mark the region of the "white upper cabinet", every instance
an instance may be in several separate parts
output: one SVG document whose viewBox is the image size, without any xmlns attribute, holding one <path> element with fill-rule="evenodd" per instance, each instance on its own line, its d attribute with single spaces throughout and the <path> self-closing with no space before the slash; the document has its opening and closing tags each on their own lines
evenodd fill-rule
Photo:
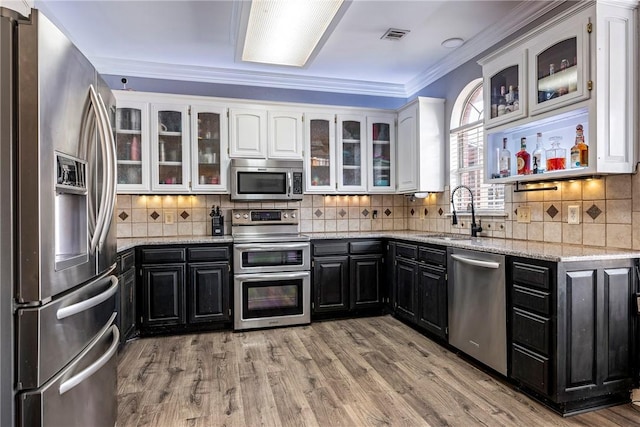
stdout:
<svg viewBox="0 0 640 427">
<path fill-rule="evenodd" d="M 396 152 L 395 143 L 395 116 L 367 116 L 367 148 L 368 192 L 375 193 L 390 193 L 395 192 L 395 156 Z"/>
<path fill-rule="evenodd" d="M 267 158 L 267 113 L 266 109 L 252 108 L 234 108 L 229 109 L 229 150 L 230 157 L 245 158 Z"/>
<path fill-rule="evenodd" d="M 163 194 L 170 193 L 228 193 L 228 130 L 227 109 L 225 105 L 208 101 L 207 98 L 122 91 L 115 91 L 117 102 L 116 124 L 118 192 L 138 194 L 151 193 Z"/>
<path fill-rule="evenodd" d="M 117 163 L 117 190 L 121 193 L 144 193 L 150 191 L 150 156 L 149 107 L 147 103 L 134 101 L 118 101 L 116 113 L 115 128 Z"/>
<path fill-rule="evenodd" d="M 152 190 L 164 192 L 181 193 L 189 191 L 190 168 L 190 153 L 189 114 L 188 105 L 178 104 L 169 104 L 153 103 L 151 107 L 151 116 Z"/>
<path fill-rule="evenodd" d="M 483 86 L 484 102 L 486 106 L 484 117 L 485 126 L 489 128 L 526 117 L 527 113 L 527 93 L 526 89 L 527 49 L 512 51 L 494 59 L 483 66 L 484 81 Z"/>
<path fill-rule="evenodd" d="M 531 115 L 557 109 L 589 98 L 592 84 L 589 60 L 590 40 L 590 34 L 593 28 L 592 23 L 593 10 L 586 10 L 565 19 L 560 22 L 551 29 L 536 36 L 528 50 L 530 67 L 529 72 L 529 89 L 530 111 Z"/>
<path fill-rule="evenodd" d="M 637 2 L 590 2 L 579 3 L 547 23 L 481 60 L 486 89 L 492 86 L 486 80 L 497 75 L 496 70 L 503 64 L 507 66 L 526 51 L 526 75 L 519 89 L 521 115 L 512 113 L 485 118 L 485 178 L 491 183 L 573 178 L 605 174 L 634 172 L 637 161 L 638 45 Z M 527 172 L 516 168 L 518 156 L 524 142 L 531 164 L 537 144 L 542 155 L 537 174 L 533 172 L 533 163 Z M 571 153 L 579 133 L 583 135 L 588 148 L 581 161 L 572 160 Z M 510 154 L 512 168 L 506 173 L 500 171 L 499 159 L 504 150 L 503 143 Z M 523 111 L 523 93 L 527 94 L 527 110 Z M 492 95 L 485 95 L 485 101 Z M 577 132 L 578 125 L 583 132 Z"/>
<path fill-rule="evenodd" d="M 366 116 L 347 114 L 337 114 L 337 169 L 338 173 L 337 180 L 337 188 L 339 192 L 348 193 L 365 193 L 367 190 L 367 165 L 366 122 Z"/>
<path fill-rule="evenodd" d="M 306 112 L 305 117 L 304 135 L 305 141 L 305 192 L 328 194 L 336 191 L 336 150 L 335 137 L 336 133 L 335 118 L 334 114 L 318 112 Z"/>
<path fill-rule="evenodd" d="M 302 160 L 303 134 L 303 112 L 287 111 L 265 107 L 256 106 L 252 108 L 232 107 L 229 111 L 229 155 L 233 158 L 260 158 Z"/>
<path fill-rule="evenodd" d="M 268 110 L 268 143 L 267 156 L 271 159 L 289 159 L 302 160 L 303 156 L 302 152 L 303 142 L 303 116 L 302 112 L 296 112 L 273 110 Z"/>
<path fill-rule="evenodd" d="M 198 192 L 225 192 L 228 188 L 228 169 L 229 165 L 228 146 L 227 108 L 220 105 L 203 103 L 191 106 L 191 127 L 192 133 L 191 150 L 191 174 L 192 190 Z"/>
<path fill-rule="evenodd" d="M 443 192 L 445 185 L 444 159 L 445 152 L 444 99 L 420 97 L 419 98 L 400 109 L 398 113 L 397 163 L 397 193 L 434 192 Z"/>
</svg>

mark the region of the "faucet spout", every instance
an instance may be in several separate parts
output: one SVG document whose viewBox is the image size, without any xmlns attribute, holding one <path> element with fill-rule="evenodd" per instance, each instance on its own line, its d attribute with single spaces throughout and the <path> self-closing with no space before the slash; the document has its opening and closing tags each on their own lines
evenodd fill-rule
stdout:
<svg viewBox="0 0 640 427">
<path fill-rule="evenodd" d="M 482 228 L 480 223 L 476 224 L 475 216 L 474 201 L 472 189 L 465 185 L 459 185 L 453 189 L 451 193 L 452 215 L 452 225 L 457 225 L 457 216 L 455 211 L 454 194 L 458 189 L 463 188 L 469 191 L 471 198 L 471 214 L 472 218 L 471 227 L 471 233 L 472 237 L 477 237 L 478 232 L 482 232 Z"/>
</svg>

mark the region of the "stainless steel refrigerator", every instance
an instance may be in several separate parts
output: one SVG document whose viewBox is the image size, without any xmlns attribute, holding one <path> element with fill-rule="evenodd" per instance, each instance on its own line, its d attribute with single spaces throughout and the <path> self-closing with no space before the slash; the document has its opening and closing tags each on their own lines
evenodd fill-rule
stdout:
<svg viewBox="0 0 640 427">
<path fill-rule="evenodd" d="M 115 98 L 89 61 L 52 23 L 35 9 L 27 18 L 0 7 L 0 314 L 0 426 L 114 426 L 116 419 L 116 353 L 120 334 L 115 324 L 115 301 L 118 285 L 115 269 L 116 239 L 113 223 L 116 187 L 114 134 L 110 123 L 115 115 Z"/>
</svg>

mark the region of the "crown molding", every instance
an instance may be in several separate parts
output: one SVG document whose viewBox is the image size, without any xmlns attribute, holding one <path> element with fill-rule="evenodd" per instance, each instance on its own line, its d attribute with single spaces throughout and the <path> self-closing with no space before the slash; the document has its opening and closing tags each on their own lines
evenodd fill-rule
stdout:
<svg viewBox="0 0 640 427">
<path fill-rule="evenodd" d="M 106 74 L 198 82 L 266 87 L 288 89 L 355 94 L 391 97 L 406 98 L 405 85 L 342 79 L 337 79 L 302 76 L 283 73 L 269 73 L 209 67 L 191 66 L 141 61 L 119 58 L 92 57 L 90 60 L 101 74 Z"/>
<path fill-rule="evenodd" d="M 506 38 L 560 5 L 566 0 L 554 0 L 550 2 L 544 1 L 526 1 L 513 10 L 510 14 L 501 21 L 501 25 L 493 25 L 483 31 L 439 62 L 405 84 L 405 91 L 409 97 L 448 73 L 467 62 Z"/>
</svg>

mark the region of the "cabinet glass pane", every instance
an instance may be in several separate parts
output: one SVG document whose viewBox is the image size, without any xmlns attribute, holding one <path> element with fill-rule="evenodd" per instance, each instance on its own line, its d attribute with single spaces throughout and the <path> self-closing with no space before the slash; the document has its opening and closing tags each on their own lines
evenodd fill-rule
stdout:
<svg viewBox="0 0 640 427">
<path fill-rule="evenodd" d="M 514 112 L 519 110 L 519 66 L 515 65 L 503 70 L 492 76 L 490 80 L 491 94 L 491 118 L 493 118 Z"/>
<path fill-rule="evenodd" d="M 542 103 L 555 98 L 577 91 L 577 81 L 578 77 L 577 68 L 577 37 L 569 38 L 552 46 L 539 54 L 536 59 L 538 103 Z"/>
<path fill-rule="evenodd" d="M 178 185 L 182 184 L 182 174 L 183 162 L 182 155 L 183 149 L 182 142 L 182 113 L 178 111 L 158 111 L 158 156 L 159 184 Z"/>
<path fill-rule="evenodd" d="M 330 186 L 330 167 L 331 163 L 330 154 L 330 124 L 328 120 L 322 120 L 319 119 L 310 121 L 310 137 L 311 143 L 310 147 L 311 181 L 311 186 Z"/>
<path fill-rule="evenodd" d="M 373 123 L 372 135 L 373 137 L 372 145 L 373 167 L 373 185 L 377 187 L 387 187 L 390 185 L 391 161 L 390 125 L 387 123 Z"/>
<path fill-rule="evenodd" d="M 118 184 L 142 184 L 142 170 L 141 121 L 142 113 L 140 109 L 126 108 L 118 108 L 116 112 L 116 132 L 117 164 Z"/>
<path fill-rule="evenodd" d="M 343 151 L 342 155 L 343 163 L 343 185 L 348 186 L 360 186 L 362 181 L 361 170 L 362 166 L 361 145 L 361 137 L 360 133 L 361 125 L 359 121 L 344 121 L 342 129 L 342 147 Z"/>
<path fill-rule="evenodd" d="M 198 127 L 197 131 L 198 139 L 198 170 L 199 184 L 220 184 L 220 167 L 221 150 L 220 145 L 220 115 L 216 113 L 198 113 Z"/>
</svg>

